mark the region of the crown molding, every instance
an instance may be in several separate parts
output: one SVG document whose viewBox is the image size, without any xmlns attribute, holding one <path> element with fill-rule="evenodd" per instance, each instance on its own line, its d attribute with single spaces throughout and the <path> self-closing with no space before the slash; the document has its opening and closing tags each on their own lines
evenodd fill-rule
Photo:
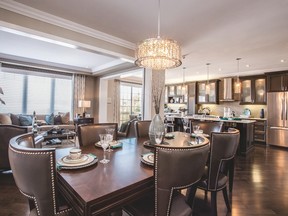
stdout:
<svg viewBox="0 0 288 216">
<path fill-rule="evenodd" d="M 41 21 L 54 25 L 74 31 L 83 34 L 102 40 L 110 43 L 130 49 L 134 50 L 137 46 L 135 44 L 128 41 L 122 39 L 91 28 L 87 27 L 71 21 L 58 17 L 42 11 L 33 8 L 17 2 L 15 2 L 11 0 L 1 0 L 0 3 L 0 7 L 7 10 Z"/>
</svg>

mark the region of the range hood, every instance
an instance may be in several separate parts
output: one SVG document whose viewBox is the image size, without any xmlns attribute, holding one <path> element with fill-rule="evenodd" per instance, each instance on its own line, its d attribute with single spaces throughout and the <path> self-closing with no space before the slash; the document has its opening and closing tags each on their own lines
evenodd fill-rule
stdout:
<svg viewBox="0 0 288 216">
<path fill-rule="evenodd" d="M 234 101 L 233 96 L 233 79 L 231 78 L 224 78 L 223 81 L 224 88 L 223 90 L 224 96 L 223 94 L 223 99 L 219 100 L 221 101 L 232 102 Z"/>
</svg>

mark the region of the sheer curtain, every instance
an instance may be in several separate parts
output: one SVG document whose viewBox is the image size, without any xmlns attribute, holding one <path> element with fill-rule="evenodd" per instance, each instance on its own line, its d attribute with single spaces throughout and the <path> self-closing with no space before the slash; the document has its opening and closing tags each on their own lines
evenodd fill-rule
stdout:
<svg viewBox="0 0 288 216">
<path fill-rule="evenodd" d="M 78 101 L 80 100 L 84 100 L 85 94 L 85 75 L 75 74 L 73 76 L 74 91 L 73 94 L 74 99 L 73 102 L 73 115 L 75 118 L 76 114 L 81 113 L 83 112 L 82 108 L 79 108 L 78 105 Z"/>
<path fill-rule="evenodd" d="M 114 80 L 114 91 L 113 96 L 114 94 L 113 109 L 113 122 L 118 123 L 119 125 L 120 121 L 120 81 L 118 80 Z"/>
</svg>

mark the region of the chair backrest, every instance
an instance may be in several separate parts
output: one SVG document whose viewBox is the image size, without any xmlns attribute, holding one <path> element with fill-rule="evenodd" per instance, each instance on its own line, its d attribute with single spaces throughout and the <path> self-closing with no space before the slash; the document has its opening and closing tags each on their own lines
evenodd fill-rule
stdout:
<svg viewBox="0 0 288 216">
<path fill-rule="evenodd" d="M 127 127 L 126 132 L 126 138 L 131 138 L 136 137 L 135 124 L 137 121 L 137 119 L 135 118 L 131 120 L 130 120 Z"/>
<path fill-rule="evenodd" d="M 151 122 L 150 120 L 146 120 L 144 121 L 137 121 L 135 124 L 136 137 L 139 138 L 149 138 L 149 129 Z"/>
<path fill-rule="evenodd" d="M 93 145 L 97 142 L 100 141 L 99 134 L 106 134 L 106 130 L 104 129 L 112 128 L 116 129 L 114 131 L 113 139 L 116 140 L 117 140 L 118 123 L 99 123 L 97 124 L 78 125 L 78 134 L 79 144 L 80 146 Z"/>
<path fill-rule="evenodd" d="M 9 170 L 11 169 L 10 166 L 8 155 L 9 142 L 11 138 L 28 132 L 27 129 L 27 127 L 23 127 L 14 125 L 0 125 L 0 169 Z"/>
<path fill-rule="evenodd" d="M 182 118 L 178 117 L 175 117 L 174 120 L 174 128 L 175 126 L 174 131 L 178 131 L 183 132 L 184 131 L 183 122 Z"/>
<path fill-rule="evenodd" d="M 197 183 L 201 178 L 205 169 L 205 165 L 207 160 L 208 154 L 210 148 L 209 141 L 207 142 L 195 147 L 196 146 L 192 146 L 185 148 L 174 148 L 162 146 L 161 147 L 157 146 L 155 152 L 155 167 L 154 171 L 155 181 L 155 215 L 170 215 L 171 205 L 172 201 L 172 197 L 174 190 L 182 189 L 187 188 Z"/>
<path fill-rule="evenodd" d="M 57 179 L 55 167 L 55 149 L 53 148 L 45 149 L 29 148 L 26 146 L 33 146 L 33 134 L 29 133 L 15 137 L 10 140 L 9 149 L 9 158 L 14 179 L 17 186 L 22 194 L 26 196 L 30 200 L 34 201 L 34 205 L 36 209 L 38 215 L 54 215 L 58 212 L 56 200 L 57 193 L 56 189 Z"/>
<path fill-rule="evenodd" d="M 211 144 L 211 149 L 209 161 L 208 172 L 208 183 L 207 185 L 209 190 L 215 190 L 217 189 L 218 179 L 220 173 L 223 169 L 221 168 L 226 164 L 223 164 L 234 158 L 238 147 L 240 138 L 240 134 L 239 130 L 235 129 L 233 131 L 225 132 L 212 132 L 212 135 L 210 140 Z"/>
<path fill-rule="evenodd" d="M 191 124 L 192 122 L 191 126 L 192 124 L 192 131 L 193 129 L 193 125 L 198 125 L 200 126 L 200 130 L 203 130 L 203 133 L 208 134 L 210 137 L 212 132 L 219 132 L 223 131 L 223 122 L 217 121 L 219 122 L 215 121 L 214 122 L 212 121 L 192 121 Z"/>
</svg>

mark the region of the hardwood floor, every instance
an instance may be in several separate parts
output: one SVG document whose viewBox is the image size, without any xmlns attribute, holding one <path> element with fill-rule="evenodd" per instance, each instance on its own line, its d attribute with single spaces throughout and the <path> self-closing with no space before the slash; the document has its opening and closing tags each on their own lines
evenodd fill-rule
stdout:
<svg viewBox="0 0 288 216">
<path fill-rule="evenodd" d="M 284 216 L 288 216 L 288 171 L 287 167 L 288 163 L 288 150 L 286 149 L 257 145 L 254 150 L 245 157 L 237 157 L 235 167 L 235 175 L 232 199 L 232 212 L 228 214 L 221 191 L 218 194 L 217 200 L 218 214 L 220 216 L 224 215 L 233 216 L 266 216 L 271 215 Z M 5 174 L 1 173 L 0 176 L 0 216 L 22 216 L 29 215 L 29 209 L 27 200 L 17 189 L 13 180 L 11 173 Z M 204 194 L 202 190 L 197 190 L 196 198 L 194 204 L 194 216 L 205 216 L 210 214 L 210 194 L 207 201 L 204 200 Z"/>
</svg>

